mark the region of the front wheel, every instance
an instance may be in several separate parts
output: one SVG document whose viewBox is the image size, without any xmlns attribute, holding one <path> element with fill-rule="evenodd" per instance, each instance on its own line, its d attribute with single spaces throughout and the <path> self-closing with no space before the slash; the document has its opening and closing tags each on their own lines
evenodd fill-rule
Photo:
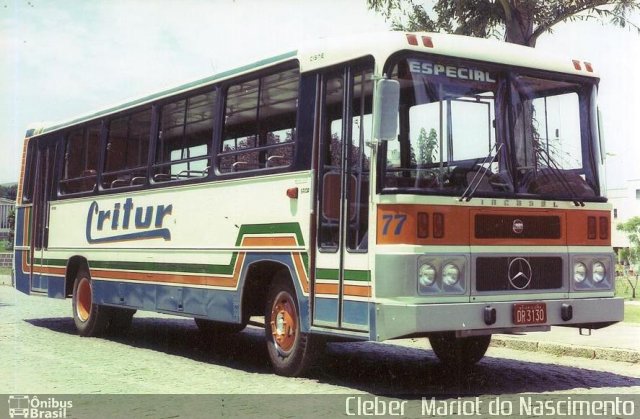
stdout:
<svg viewBox="0 0 640 419">
<path fill-rule="evenodd" d="M 457 366 L 468 367 L 474 365 L 482 359 L 486 352 L 490 343 L 491 335 L 475 336 L 457 338 L 454 333 L 439 333 L 430 336 L 429 341 L 434 352 L 442 363 L 449 366 Z"/>
<path fill-rule="evenodd" d="M 276 374 L 287 376 L 300 376 L 310 367 L 314 360 L 316 351 L 310 335 L 301 332 L 301 323 L 295 291 L 288 277 L 280 274 L 271 285 L 265 310 L 265 336 L 269 358 Z"/>
<path fill-rule="evenodd" d="M 104 333 L 108 325 L 110 318 L 110 312 L 108 307 L 95 304 L 93 297 L 92 281 L 87 270 L 79 270 L 74 282 L 72 303 L 74 322 L 78 331 L 81 336 L 99 336 Z"/>
</svg>

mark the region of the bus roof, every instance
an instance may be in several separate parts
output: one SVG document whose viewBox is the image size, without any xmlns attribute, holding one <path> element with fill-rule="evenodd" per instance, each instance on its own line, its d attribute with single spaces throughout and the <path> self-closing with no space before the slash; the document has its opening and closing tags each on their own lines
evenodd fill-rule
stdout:
<svg viewBox="0 0 640 419">
<path fill-rule="evenodd" d="M 26 136 L 32 136 L 49 133 L 116 113 L 178 94 L 217 83 L 223 80 L 294 59 L 299 60 L 301 73 L 308 72 L 367 56 L 372 56 L 376 59 L 377 73 L 381 72 L 381 67 L 390 55 L 402 50 L 414 51 L 536 69 L 598 78 L 590 62 L 550 54 L 533 48 L 490 39 L 476 38 L 458 35 L 421 32 L 383 32 L 334 38 L 323 38 L 308 43 L 296 51 L 291 51 L 148 95 L 59 123 L 29 129 Z"/>
</svg>

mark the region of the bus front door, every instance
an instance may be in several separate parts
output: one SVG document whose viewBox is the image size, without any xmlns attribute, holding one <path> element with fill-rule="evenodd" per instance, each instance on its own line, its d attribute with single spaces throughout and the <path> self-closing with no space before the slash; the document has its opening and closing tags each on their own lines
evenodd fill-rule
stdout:
<svg viewBox="0 0 640 419">
<path fill-rule="evenodd" d="M 319 121 L 320 144 L 318 153 L 317 188 L 319 194 L 317 214 L 317 250 L 315 256 L 313 323 L 316 326 L 365 332 L 369 330 L 369 313 L 368 302 L 371 297 L 371 287 L 368 250 L 369 168 L 370 149 L 368 145 L 371 119 L 370 110 L 372 89 L 371 62 L 356 64 L 319 76 L 321 87 L 321 101 Z"/>
</svg>

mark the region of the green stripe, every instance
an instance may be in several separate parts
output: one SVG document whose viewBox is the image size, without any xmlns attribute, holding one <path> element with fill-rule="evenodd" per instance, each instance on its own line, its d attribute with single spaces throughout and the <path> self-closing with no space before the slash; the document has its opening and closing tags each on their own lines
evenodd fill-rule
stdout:
<svg viewBox="0 0 640 419">
<path fill-rule="evenodd" d="M 304 246 L 304 239 L 298 223 L 279 223 L 275 224 L 261 224 L 241 225 L 236 242 L 236 246 L 240 246 L 244 235 L 251 234 L 262 234 L 266 235 L 271 234 L 276 234 L 291 233 L 295 234 L 299 246 Z"/>
<path fill-rule="evenodd" d="M 350 281 L 357 281 L 370 282 L 371 278 L 369 270 L 344 270 L 344 279 Z M 334 269 L 316 268 L 316 279 L 333 280 L 338 281 L 338 269 Z"/>
</svg>

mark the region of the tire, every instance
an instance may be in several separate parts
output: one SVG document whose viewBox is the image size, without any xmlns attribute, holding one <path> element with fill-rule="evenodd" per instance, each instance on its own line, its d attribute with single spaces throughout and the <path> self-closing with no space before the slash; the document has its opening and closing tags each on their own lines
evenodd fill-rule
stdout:
<svg viewBox="0 0 640 419">
<path fill-rule="evenodd" d="M 295 290 L 287 274 L 280 274 L 275 277 L 269 289 L 265 310 L 265 338 L 269 357 L 275 373 L 279 375 L 294 377 L 303 375 L 313 363 L 317 354 L 317 345 L 310 335 L 301 332 L 301 322 Z"/>
<path fill-rule="evenodd" d="M 92 282 L 88 270 L 80 268 L 74 282 L 72 303 L 74 323 L 80 335 L 88 337 L 97 336 L 104 334 L 111 316 L 108 307 L 95 304 L 93 300 L 93 295 Z"/>
<path fill-rule="evenodd" d="M 131 326 L 133 317 L 137 310 L 132 309 L 113 307 L 102 307 L 104 308 L 108 308 L 109 314 L 109 320 L 106 329 L 106 333 L 112 336 L 116 336 L 121 335 L 128 331 Z"/>
<path fill-rule="evenodd" d="M 243 330 L 246 326 L 246 324 L 239 324 L 229 323 L 214 321 L 206 319 L 198 318 L 193 318 L 199 330 L 203 333 L 209 335 L 221 335 L 237 333 Z"/>
<path fill-rule="evenodd" d="M 456 366 L 469 367 L 475 364 L 481 360 L 485 354 L 491 341 L 491 335 L 475 336 L 456 338 L 454 333 L 447 333 L 432 334 L 429 339 L 432 349 L 441 362 L 448 366 Z"/>
</svg>

